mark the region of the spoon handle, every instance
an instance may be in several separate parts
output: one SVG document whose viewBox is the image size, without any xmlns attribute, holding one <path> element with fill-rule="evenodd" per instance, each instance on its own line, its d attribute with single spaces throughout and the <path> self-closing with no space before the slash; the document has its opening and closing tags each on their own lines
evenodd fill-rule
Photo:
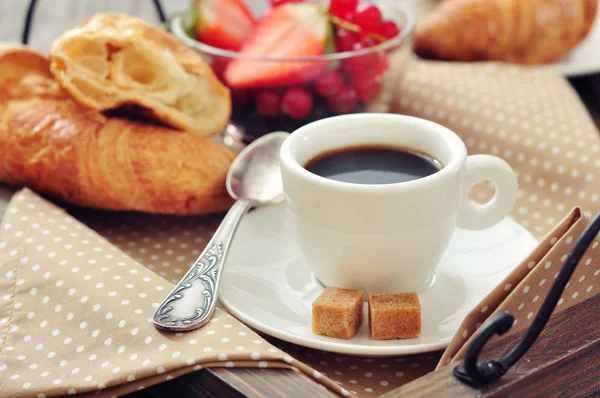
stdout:
<svg viewBox="0 0 600 398">
<path fill-rule="evenodd" d="M 215 308 L 218 290 L 224 265 L 232 239 L 242 217 L 251 208 L 251 202 L 244 199 L 238 199 L 228 212 L 206 247 L 182 279 L 169 294 L 156 310 L 153 319 L 155 326 L 160 329 L 173 332 L 180 332 L 193 330 L 203 326 L 212 318 Z"/>
</svg>

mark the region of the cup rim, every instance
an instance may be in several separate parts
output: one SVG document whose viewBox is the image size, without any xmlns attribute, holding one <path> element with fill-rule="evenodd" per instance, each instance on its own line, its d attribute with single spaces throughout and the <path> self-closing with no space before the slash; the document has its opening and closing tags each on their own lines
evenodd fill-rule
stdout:
<svg viewBox="0 0 600 398">
<path fill-rule="evenodd" d="M 361 114 L 349 114 L 336 116 L 318 120 L 305 125 L 292 132 L 280 147 L 280 159 L 281 167 L 287 169 L 297 177 L 323 187 L 334 188 L 351 192 L 359 192 L 376 193 L 409 189 L 414 189 L 439 182 L 460 169 L 466 163 L 467 151 L 465 145 L 458 135 L 451 130 L 437 123 L 424 119 L 407 115 L 393 114 L 365 113 Z M 293 157 L 293 148 L 297 141 L 301 139 L 318 124 L 324 124 L 340 122 L 344 120 L 371 120 L 375 123 L 383 118 L 396 120 L 399 124 L 409 122 L 421 124 L 430 129 L 436 130 L 446 143 L 452 153 L 450 162 L 434 174 L 413 180 L 404 182 L 385 184 L 362 184 L 339 181 L 320 176 L 309 171 Z M 316 152 L 313 156 L 319 155 Z M 434 154 L 429 154 L 434 157 Z"/>
</svg>

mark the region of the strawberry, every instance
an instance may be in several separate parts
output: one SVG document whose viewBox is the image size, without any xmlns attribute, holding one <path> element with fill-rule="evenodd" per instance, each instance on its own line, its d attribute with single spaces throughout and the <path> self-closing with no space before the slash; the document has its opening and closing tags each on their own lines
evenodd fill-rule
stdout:
<svg viewBox="0 0 600 398">
<path fill-rule="evenodd" d="M 290 57 L 306 57 L 322 55 L 333 39 L 332 30 L 326 10 L 317 4 L 303 3 L 286 3 L 270 11 L 259 23 L 250 37 L 242 47 L 240 51 L 242 55 L 259 57 L 263 56 L 283 58 Z M 240 88 L 272 87 L 277 86 L 301 84 L 312 80 L 327 68 L 327 62 L 258 61 L 249 59 L 239 58 L 232 61 L 226 69 L 224 75 L 226 83 L 231 87 Z"/>
<path fill-rule="evenodd" d="M 253 30 L 256 23 L 255 19 L 242 0 L 196 0 L 195 5 L 197 13 L 197 21 L 195 27 L 195 31 L 197 40 L 212 46 L 224 49 L 237 51 L 241 48 L 243 43 L 250 35 Z"/>
</svg>

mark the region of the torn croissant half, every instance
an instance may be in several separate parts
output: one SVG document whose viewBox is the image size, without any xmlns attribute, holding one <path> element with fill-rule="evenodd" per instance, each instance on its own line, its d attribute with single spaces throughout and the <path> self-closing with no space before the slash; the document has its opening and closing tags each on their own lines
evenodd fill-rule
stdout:
<svg viewBox="0 0 600 398">
<path fill-rule="evenodd" d="M 207 136 L 219 133 L 228 122 L 231 111 L 229 90 L 218 80 L 211 69 L 199 55 L 165 31 L 134 17 L 117 14 L 99 14 L 89 19 L 79 26 L 65 33 L 54 42 L 51 51 L 51 71 L 60 84 L 79 102 L 94 109 L 101 111 L 124 107 L 173 127 Z"/>
</svg>

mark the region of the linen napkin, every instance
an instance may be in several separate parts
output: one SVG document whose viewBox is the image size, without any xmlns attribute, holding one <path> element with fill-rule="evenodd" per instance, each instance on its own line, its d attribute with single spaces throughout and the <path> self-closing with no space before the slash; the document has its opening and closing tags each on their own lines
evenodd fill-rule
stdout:
<svg viewBox="0 0 600 398">
<path fill-rule="evenodd" d="M 46 397 L 100 392 L 100 396 L 115 396 L 143 388 L 204 367 L 257 367 L 290 368 L 304 373 L 341 395 L 349 393 L 332 381 L 273 346 L 230 315 L 218 309 L 208 325 L 196 331 L 175 334 L 159 332 L 150 321 L 154 309 L 172 287 L 170 283 L 133 260 L 103 238 L 54 205 L 26 189 L 14 195 L 0 226 L 0 374 L 0 395 L 10 397 Z"/>
</svg>

